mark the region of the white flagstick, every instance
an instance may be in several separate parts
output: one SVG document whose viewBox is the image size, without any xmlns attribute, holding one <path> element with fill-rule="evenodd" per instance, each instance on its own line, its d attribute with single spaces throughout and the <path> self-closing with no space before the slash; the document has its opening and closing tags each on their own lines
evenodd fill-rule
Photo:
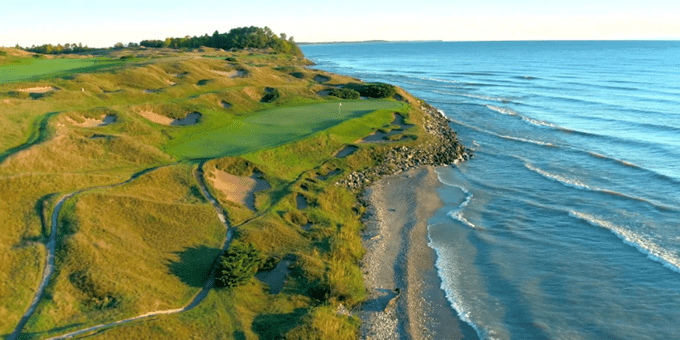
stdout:
<svg viewBox="0 0 680 340">
<path fill-rule="evenodd" d="M 340 113 L 340 109 L 342 105 L 341 101 L 339 104 L 339 115 Z"/>
</svg>

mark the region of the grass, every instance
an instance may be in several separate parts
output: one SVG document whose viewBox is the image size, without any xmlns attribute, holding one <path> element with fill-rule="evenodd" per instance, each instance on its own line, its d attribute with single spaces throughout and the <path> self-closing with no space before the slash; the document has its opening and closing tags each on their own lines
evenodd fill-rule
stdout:
<svg viewBox="0 0 680 340">
<path fill-rule="evenodd" d="M 400 104 L 389 101 L 349 101 L 343 103 L 342 109 L 338 112 L 338 103 L 334 102 L 273 109 L 261 112 L 243 119 L 235 120 L 224 126 L 216 126 L 219 122 L 212 122 L 210 116 L 206 117 L 205 121 L 197 126 L 183 128 L 177 132 L 171 132 L 174 138 L 163 147 L 170 154 L 178 158 L 213 158 L 243 154 L 280 145 L 304 138 L 316 132 L 327 129 L 351 118 L 357 118 L 377 110 L 398 109 Z"/>
<path fill-rule="evenodd" d="M 25 81 L 34 81 L 57 77 L 65 77 L 80 73 L 86 73 L 101 70 L 122 64 L 124 61 L 106 58 L 66 59 L 46 59 L 22 58 L 8 64 L 0 65 L 0 84 L 5 83 Z"/>
<path fill-rule="evenodd" d="M 365 297 L 358 262 L 363 254 L 359 234 L 361 224 L 354 194 L 333 184 L 334 180 L 353 171 L 372 166 L 383 145 L 358 144 L 358 150 L 346 158 L 335 158 L 333 154 L 376 130 L 390 126 L 395 111 L 407 116 L 410 123 L 423 126 L 422 113 L 410 105 L 390 100 L 341 101 L 329 100 L 315 94 L 328 85 L 342 85 L 356 79 L 324 73 L 329 79 L 323 86 L 311 80 L 320 72 L 304 68 L 308 61 L 291 56 L 229 51 L 237 62 L 224 61 L 225 52 L 116 51 L 107 57 L 72 59 L 35 59 L 10 50 L 0 72 L 12 65 L 24 66 L 22 78 L 0 84 L 0 124 L 7 132 L 0 135 L 0 216 L 7 226 L 0 238 L 0 320 L 0 335 L 9 334 L 27 307 L 41 275 L 51 212 L 57 199 L 65 193 L 93 187 L 67 201 L 61 213 L 58 234 L 57 269 L 39 306 L 24 330 L 25 338 L 45 338 L 99 322 L 109 322 L 159 309 L 177 308 L 187 303 L 203 283 L 225 235 L 213 209 L 203 198 L 191 172 L 200 160 L 206 173 L 215 167 L 237 175 L 250 175 L 254 169 L 262 172 L 272 188 L 257 194 L 255 213 L 225 199 L 208 183 L 209 188 L 237 226 L 235 238 L 254 244 L 269 257 L 278 258 L 293 254 L 297 260 L 283 292 L 272 296 L 255 278 L 244 287 L 211 291 L 207 299 L 189 312 L 160 317 L 99 332 L 97 338 L 137 337 L 142 338 L 190 337 L 238 339 L 278 337 L 328 339 L 355 338 L 358 319 L 335 314 L 339 304 L 353 308 Z M 201 112 L 201 122 L 194 126 L 164 126 L 147 120 L 138 114 L 146 109 L 176 119 L 190 112 Z M 117 115 L 116 124 L 93 128 L 80 127 L 75 123 L 104 114 Z M 16 89 L 51 85 L 61 89 L 39 99 L 17 93 Z M 269 88 L 276 88 L 280 96 L 270 104 L 260 101 Z M 123 62 L 101 61 L 131 53 L 142 55 Z M 144 169 L 151 169 L 125 185 L 95 188 L 123 182 Z M 248 76 L 231 78 L 225 74 L 237 69 L 246 71 Z M 298 211 L 295 197 L 304 197 L 309 207 Z M 415 139 L 397 143 L 414 144 L 422 137 L 422 129 L 415 128 Z M 299 224 L 306 219 L 313 225 L 305 232 Z M 324 181 L 317 176 L 335 174 Z M 413 104 L 415 99 L 402 92 Z"/>
</svg>

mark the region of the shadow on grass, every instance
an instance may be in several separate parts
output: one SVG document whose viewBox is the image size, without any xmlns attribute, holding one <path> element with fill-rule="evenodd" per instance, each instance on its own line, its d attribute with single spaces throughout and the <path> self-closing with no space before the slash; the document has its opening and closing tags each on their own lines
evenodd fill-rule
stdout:
<svg viewBox="0 0 680 340">
<path fill-rule="evenodd" d="M 56 334 L 61 333 L 68 330 L 81 327 L 85 323 L 74 323 L 69 325 L 60 327 L 53 328 L 48 331 L 38 332 L 26 332 L 18 334 L 13 334 L 15 333 L 1 335 L 0 339 L 4 340 L 13 339 L 23 340 L 32 339 L 44 338 L 48 334 Z"/>
<path fill-rule="evenodd" d="M 284 339 L 286 333 L 298 325 L 300 318 L 306 314 L 307 310 L 302 308 L 297 308 L 292 313 L 282 314 L 269 314 L 259 315 L 253 320 L 252 329 L 258 335 L 260 339 Z"/>
<path fill-rule="evenodd" d="M 32 132 L 26 142 L 18 146 L 9 149 L 4 152 L 0 153 L 0 163 L 4 162 L 8 157 L 12 155 L 28 148 L 36 144 L 41 143 L 47 139 L 48 135 L 48 122 L 51 117 L 55 115 L 60 112 L 51 112 L 46 114 L 39 119 L 35 121 L 32 128 Z"/>
<path fill-rule="evenodd" d="M 200 288 L 204 286 L 206 281 L 215 262 L 221 251 L 219 248 L 213 248 L 202 245 L 197 247 L 187 248 L 180 252 L 176 253 L 179 257 L 179 261 L 173 262 L 172 260 L 168 265 L 170 272 L 179 278 L 184 283 L 192 287 L 196 287 Z"/>
</svg>

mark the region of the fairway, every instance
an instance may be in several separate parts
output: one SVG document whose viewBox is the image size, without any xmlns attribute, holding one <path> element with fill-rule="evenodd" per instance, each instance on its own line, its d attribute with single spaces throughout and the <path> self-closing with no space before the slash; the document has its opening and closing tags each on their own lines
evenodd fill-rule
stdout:
<svg viewBox="0 0 680 340">
<path fill-rule="evenodd" d="M 170 141 L 165 147 L 165 151 L 177 157 L 186 159 L 209 158 L 238 155 L 276 146 L 306 137 L 316 132 L 330 128 L 348 119 L 356 118 L 377 110 L 396 110 L 404 105 L 393 101 L 374 100 L 342 101 L 342 106 L 337 102 L 324 103 L 267 110 L 245 119 L 234 121 L 228 125 L 208 130 L 201 128 L 201 124 L 191 127 L 177 129 L 187 129 L 187 133 Z"/>
<path fill-rule="evenodd" d="M 69 59 L 35 59 L 29 58 L 27 59 L 22 59 L 10 64 L 0 65 L 0 84 L 12 82 L 31 80 L 37 80 L 45 78 L 61 76 L 66 76 L 77 73 L 89 72 L 117 65 L 123 62 L 118 60 L 105 58 Z"/>
</svg>

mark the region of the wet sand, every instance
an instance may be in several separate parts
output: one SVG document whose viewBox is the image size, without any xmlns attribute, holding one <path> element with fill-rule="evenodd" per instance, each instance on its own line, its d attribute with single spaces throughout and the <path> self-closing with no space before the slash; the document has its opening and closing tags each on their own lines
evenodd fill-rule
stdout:
<svg viewBox="0 0 680 340">
<path fill-rule="evenodd" d="M 368 297 L 359 314 L 362 320 L 361 339 L 456 339 L 469 338 L 471 328 L 460 321 L 456 313 L 450 306 L 440 286 L 441 282 L 435 268 L 436 253 L 428 246 L 427 221 L 443 204 L 436 193 L 440 184 L 433 167 L 423 167 L 381 179 L 367 190 L 364 199 L 370 204 L 366 216 L 366 228 L 363 242 L 367 252 L 362 264 L 366 285 L 369 291 Z"/>
</svg>

